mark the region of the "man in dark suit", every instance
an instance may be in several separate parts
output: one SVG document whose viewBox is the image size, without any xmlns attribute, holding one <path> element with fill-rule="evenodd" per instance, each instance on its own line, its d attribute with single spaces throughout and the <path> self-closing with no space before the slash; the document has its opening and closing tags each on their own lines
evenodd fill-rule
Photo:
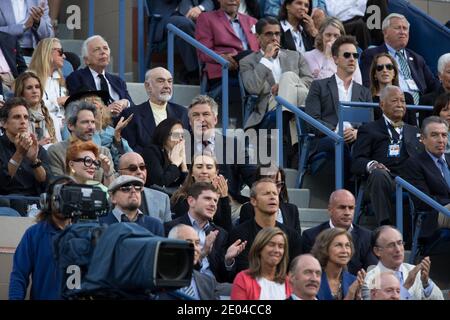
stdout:
<svg viewBox="0 0 450 320">
<path fill-rule="evenodd" d="M 116 117 L 123 109 L 128 107 L 133 104 L 132 100 L 128 92 L 125 81 L 119 77 L 108 72 L 106 70 L 110 62 L 110 49 L 108 44 L 104 38 L 98 35 L 94 35 L 85 40 L 82 46 L 82 54 L 86 67 L 73 72 L 66 78 L 66 84 L 70 95 L 78 91 L 81 87 L 96 91 L 100 90 L 109 92 L 109 97 L 108 106 L 111 111 L 112 115 Z"/>
<path fill-rule="evenodd" d="M 213 276 L 219 281 L 226 281 L 227 277 L 225 269 L 225 261 L 229 261 L 233 259 L 244 249 L 246 243 L 238 242 L 234 242 L 227 250 L 228 233 L 222 228 L 212 223 L 212 219 L 217 209 L 217 204 L 219 195 L 212 184 L 203 182 L 199 182 L 194 184 L 189 188 L 187 200 L 189 205 L 189 210 L 185 215 L 164 224 L 166 234 L 169 234 L 170 230 L 175 226 L 181 224 L 192 226 L 198 234 L 200 238 L 200 245 L 202 249 L 202 254 L 200 259 L 201 265 L 201 272 Z"/>
<path fill-rule="evenodd" d="M 236 257 L 231 265 L 227 263 L 227 269 L 230 273 L 230 277 L 232 278 L 239 272 L 248 268 L 248 254 L 258 232 L 265 227 L 279 227 L 286 235 L 288 240 L 289 254 L 290 259 L 291 259 L 302 253 L 302 238 L 297 231 L 287 226 L 276 221 L 276 217 L 279 209 L 279 196 L 277 187 L 274 181 L 269 178 L 264 178 L 257 181 L 252 185 L 250 193 L 250 201 L 254 208 L 255 212 L 255 217 L 237 226 L 231 231 L 229 239 L 229 244 L 233 244 L 237 241 L 246 241 L 246 246 L 243 252 Z"/>
<path fill-rule="evenodd" d="M 216 131 L 215 127 L 217 123 L 218 107 L 217 103 L 211 97 L 204 95 L 199 95 L 194 98 L 188 110 L 189 121 L 192 133 L 191 142 L 187 141 L 186 150 L 187 155 L 201 154 L 199 153 L 213 154 L 216 158 L 220 174 L 221 174 L 227 179 L 229 194 L 236 202 L 243 203 L 249 201 L 241 196 L 240 192 L 244 183 L 251 186 L 255 179 L 256 167 L 256 162 L 248 150 L 248 145 L 244 142 L 244 138 L 238 139 L 236 137 L 224 136 Z"/>
<path fill-rule="evenodd" d="M 439 87 L 439 83 L 430 70 L 423 58 L 423 57 L 411 50 L 406 48 L 409 40 L 409 22 L 402 14 L 392 13 L 385 18 L 382 24 L 382 28 L 384 37 L 384 44 L 373 48 L 366 49 L 361 56 L 361 70 L 364 86 L 370 87 L 370 67 L 374 58 L 377 54 L 385 52 L 394 57 L 399 67 L 399 76 L 400 86 L 404 92 L 408 92 L 413 95 L 415 104 L 419 104 L 419 99 L 421 95 L 431 92 Z"/>
<path fill-rule="evenodd" d="M 21 47 L 20 49 L 19 43 L 16 37 L 4 32 L 0 32 L 0 75 L 2 84 L 7 87 L 6 89 L 10 90 L 13 82 L 16 77 L 27 69 L 27 66 L 21 52 Z"/>
<path fill-rule="evenodd" d="M 439 117 L 432 116 L 425 119 L 422 125 L 422 141 L 426 150 L 414 157 L 409 158 L 405 164 L 406 170 L 404 175 L 405 179 L 421 191 L 433 198 L 438 202 L 446 207 L 450 202 L 450 178 L 449 171 L 450 155 L 445 153 L 445 149 L 448 141 L 448 132 L 449 126 L 447 122 Z M 414 197 L 415 209 L 419 211 L 429 211 L 422 224 L 421 237 L 428 237 L 433 235 L 434 231 L 448 223 L 448 218 L 432 209 L 421 200 Z"/>
<path fill-rule="evenodd" d="M 143 103 L 124 110 L 121 115 L 126 119 L 132 114 L 134 114 L 132 121 L 125 128 L 122 133 L 123 137 L 127 140 L 131 148 L 135 151 L 142 154 L 143 149 L 151 144 L 153 139 L 153 133 L 157 125 L 163 120 L 167 118 L 174 118 L 180 120 L 183 124 L 184 129 L 188 129 L 189 125 L 187 109 L 183 106 L 170 102 L 173 91 L 173 78 L 169 71 L 161 67 L 148 70 L 145 76 L 145 88 L 150 99 Z"/>
<path fill-rule="evenodd" d="M 359 127 L 357 139 L 353 147 L 353 155 L 352 170 L 355 175 L 367 176 L 367 189 L 376 218 L 379 225 L 394 224 L 395 212 L 392 195 L 396 192 L 394 178 L 405 170 L 405 162 L 409 157 L 417 155 L 424 149 L 418 138 L 419 134 L 417 127 L 405 124 L 401 121 L 406 111 L 406 105 L 403 91 L 398 87 L 390 85 L 382 90 L 380 97 L 380 107 L 383 112 L 383 117 L 375 121 Z"/>
<path fill-rule="evenodd" d="M 322 272 L 321 266 L 318 260 L 310 254 L 303 254 L 294 258 L 290 264 L 289 273 L 289 281 L 293 291 L 291 295 L 287 300 L 317 300 L 317 294 L 320 288 Z"/>
<path fill-rule="evenodd" d="M 336 227 L 344 229 L 351 233 L 355 250 L 351 259 L 348 265 L 348 271 L 355 275 L 362 267 L 366 270 L 371 265 L 376 265 L 378 262 L 371 249 L 371 243 L 372 231 L 352 223 L 354 214 L 355 204 L 355 199 L 352 193 L 344 189 L 333 191 L 329 198 L 328 211 L 330 216 L 330 220 L 310 229 L 304 231 L 302 235 L 303 239 L 304 251 L 309 253 L 315 241 L 320 232 L 327 229 Z"/>
</svg>

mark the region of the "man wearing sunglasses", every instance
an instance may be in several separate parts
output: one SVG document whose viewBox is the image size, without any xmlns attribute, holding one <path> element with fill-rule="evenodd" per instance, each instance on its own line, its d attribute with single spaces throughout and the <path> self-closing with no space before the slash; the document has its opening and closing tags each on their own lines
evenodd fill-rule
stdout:
<svg viewBox="0 0 450 320">
<path fill-rule="evenodd" d="M 163 192 L 149 188 L 144 187 L 143 192 L 143 197 L 140 208 L 144 214 L 157 218 L 163 223 L 172 220 L 172 214 L 170 208 L 170 200 L 167 194 Z M 139 178 L 145 182 L 147 179 L 147 169 L 144 160 L 140 154 L 133 152 L 127 152 L 119 158 L 119 169 L 118 171 L 120 175 L 130 175 Z"/>
<path fill-rule="evenodd" d="M 164 229 L 162 224 L 158 219 L 145 215 L 139 208 L 141 204 L 141 197 L 144 186 L 144 181 L 134 176 L 122 175 L 115 179 L 110 185 L 108 189 L 110 196 L 111 203 L 114 205 L 114 209 L 107 216 L 99 218 L 99 223 L 109 225 L 115 223 L 123 222 L 136 223 L 150 231 L 155 235 L 164 237 Z"/>
</svg>

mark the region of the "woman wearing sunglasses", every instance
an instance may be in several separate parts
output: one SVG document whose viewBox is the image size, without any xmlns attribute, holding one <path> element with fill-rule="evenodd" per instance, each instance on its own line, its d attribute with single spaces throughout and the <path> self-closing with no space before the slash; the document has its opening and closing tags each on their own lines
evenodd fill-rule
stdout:
<svg viewBox="0 0 450 320">
<path fill-rule="evenodd" d="M 379 103 L 380 99 L 380 91 L 388 85 L 392 85 L 399 86 L 399 73 L 397 64 L 394 58 L 393 58 L 387 53 L 380 53 L 374 57 L 370 70 L 370 77 L 371 83 L 370 88 L 373 102 Z M 403 119 L 403 121 L 414 126 L 417 126 L 416 115 L 413 110 L 407 110 Z M 406 104 L 414 104 L 414 100 L 411 94 L 404 92 Z M 380 108 L 374 108 L 374 119 L 377 120 L 382 116 L 382 112 Z"/>
<path fill-rule="evenodd" d="M 107 193 L 107 187 L 114 180 L 114 176 L 110 176 L 110 161 L 105 155 L 99 154 L 99 149 L 95 143 L 91 141 L 74 140 L 68 147 L 66 155 L 66 173 L 71 176 L 80 184 L 95 184 L 101 187 Z M 94 180 L 94 175 L 96 170 L 101 167 L 104 171 L 104 179 L 103 181 L 104 185 L 99 182 Z"/>
<path fill-rule="evenodd" d="M 153 144 L 143 150 L 142 155 L 147 166 L 148 175 L 146 183 L 146 186 L 156 185 L 165 189 L 170 194 L 174 192 L 183 183 L 188 171 L 186 163 L 184 132 L 181 121 L 173 118 L 167 118 L 159 123 L 155 129 L 153 136 Z"/>
<path fill-rule="evenodd" d="M 279 208 L 276 220 L 301 233 L 300 221 L 299 220 L 298 208 L 295 204 L 289 203 L 284 170 L 278 167 L 274 166 L 269 167 L 265 166 L 258 166 L 256 173 L 256 181 L 265 178 L 272 178 L 276 183 L 279 194 Z M 254 209 L 250 202 L 247 202 L 241 207 L 239 219 L 239 224 L 255 217 Z"/>
<path fill-rule="evenodd" d="M 55 115 L 59 120 L 59 127 L 63 128 L 64 112 L 63 106 L 68 97 L 68 93 L 65 86 L 65 81 L 62 74 L 62 69 L 65 58 L 64 52 L 59 39 L 55 38 L 45 38 L 40 41 L 35 49 L 30 62 L 29 69 L 33 70 L 36 73 L 40 80 L 44 91 L 43 99 L 49 111 Z"/>
</svg>

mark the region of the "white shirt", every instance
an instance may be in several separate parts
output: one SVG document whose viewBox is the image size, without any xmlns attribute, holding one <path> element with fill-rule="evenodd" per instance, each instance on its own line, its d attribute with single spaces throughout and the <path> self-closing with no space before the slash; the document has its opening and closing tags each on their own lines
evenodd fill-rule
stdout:
<svg viewBox="0 0 450 320">
<path fill-rule="evenodd" d="M 102 73 L 106 80 L 108 87 L 109 94 L 110 96 L 113 101 L 117 101 L 121 99 L 120 98 L 117 92 L 114 91 L 105 74 L 105 71 L 102 72 L 104 73 Z M 90 68 L 89 69 L 93 77 L 97 90 L 101 90 L 101 87 L 100 78 L 98 77 L 99 73 L 98 73 L 94 70 Z"/>
<path fill-rule="evenodd" d="M 259 300 L 284 300 L 287 298 L 286 295 L 285 283 L 280 283 L 282 284 L 263 278 L 258 278 L 257 281 L 261 289 Z"/>
<path fill-rule="evenodd" d="M 0 73 L 11 73 L 11 72 L 10 68 L 8 64 L 1 48 L 0 49 Z"/>
<path fill-rule="evenodd" d="M 281 26 L 284 32 L 287 32 L 289 29 L 291 33 L 296 47 L 296 51 L 300 52 L 301 53 L 305 53 L 306 49 L 305 49 L 301 34 L 302 27 L 299 25 L 298 27 L 299 29 L 295 31 L 293 26 L 286 20 L 282 20 L 281 22 Z"/>
<path fill-rule="evenodd" d="M 13 8 L 14 17 L 17 24 L 24 23 L 26 19 L 27 7 L 25 1 L 26 0 L 11 0 L 11 4 Z"/>
<path fill-rule="evenodd" d="M 341 80 L 337 74 L 335 76 L 337 84 L 339 97 L 339 101 L 347 101 L 347 102 L 351 101 L 352 94 L 353 80 L 352 80 L 348 89 L 345 89 L 344 82 L 342 79 Z"/>
<path fill-rule="evenodd" d="M 280 63 L 279 56 L 275 58 L 270 58 L 268 59 L 263 56 L 260 61 L 260 63 L 261 63 L 271 70 L 275 81 L 275 83 L 279 83 L 282 73 L 282 71 Z M 261 49 L 261 51 L 264 56 L 264 53 Z"/>
<path fill-rule="evenodd" d="M 335 226 L 333 224 L 331 220 L 329 220 L 329 224 L 331 229 L 335 228 Z M 352 223 L 347 231 L 350 233 L 351 233 L 353 229 L 353 225 Z"/>
<path fill-rule="evenodd" d="M 343 22 L 351 19 L 355 17 L 355 16 L 359 16 L 363 17 L 365 14 L 367 4 L 367 0 L 338 0 L 340 1 L 332 0 L 325 0 L 326 6 L 327 16 L 333 16 L 337 18 Z"/>
</svg>

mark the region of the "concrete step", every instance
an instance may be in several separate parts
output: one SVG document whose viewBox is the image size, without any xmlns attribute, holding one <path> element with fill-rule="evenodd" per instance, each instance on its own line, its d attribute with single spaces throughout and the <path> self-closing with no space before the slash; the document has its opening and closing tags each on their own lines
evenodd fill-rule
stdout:
<svg viewBox="0 0 450 320">
<path fill-rule="evenodd" d="M 301 224 L 302 230 L 303 231 L 312 227 L 314 227 L 324 222 L 329 220 L 329 217 L 327 209 L 307 208 L 299 208 L 299 216 Z"/>
<path fill-rule="evenodd" d="M 309 208 L 310 200 L 310 191 L 311 190 L 307 189 L 288 188 L 287 190 L 290 204 L 291 203 L 297 205 L 298 208 Z"/>
<path fill-rule="evenodd" d="M 296 184 L 298 172 L 297 170 L 288 168 L 286 168 L 284 169 L 285 173 L 286 177 L 285 176 L 286 182 L 287 189 L 288 188 L 296 188 Z"/>
</svg>

